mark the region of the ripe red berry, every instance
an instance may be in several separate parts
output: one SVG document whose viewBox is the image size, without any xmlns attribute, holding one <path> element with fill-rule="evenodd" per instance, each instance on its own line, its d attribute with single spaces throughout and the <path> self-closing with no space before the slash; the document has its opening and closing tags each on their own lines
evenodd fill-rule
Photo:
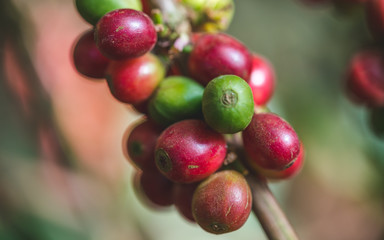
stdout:
<svg viewBox="0 0 384 240">
<path fill-rule="evenodd" d="M 286 169 L 278 171 L 276 170 L 272 170 L 264 169 L 255 165 L 252 165 L 257 168 L 255 170 L 261 175 L 270 179 L 278 180 L 282 180 L 291 178 L 297 175 L 301 170 L 304 164 L 305 152 L 303 144 L 301 144 L 300 149 L 300 151 L 294 163 Z"/>
<path fill-rule="evenodd" d="M 73 55 L 74 66 L 76 67 L 77 71 L 87 77 L 94 78 L 104 78 L 106 70 L 110 61 L 110 60 L 101 54 L 95 43 L 94 38 L 94 30 L 89 30 L 83 33 L 77 42 L 74 48 Z"/>
<path fill-rule="evenodd" d="M 132 161 L 139 169 L 145 172 L 151 172 L 158 171 L 155 163 L 154 152 L 157 139 L 163 130 L 151 121 L 147 120 L 148 121 L 141 122 L 134 127 L 132 131 L 129 131 L 132 129 L 127 130 L 129 134 L 127 139 L 124 142 L 124 150 L 127 154 L 128 159 Z"/>
<path fill-rule="evenodd" d="M 247 161 L 252 168 L 252 164 L 266 169 L 277 170 L 282 170 L 286 168 L 295 160 L 299 153 L 300 149 L 300 141 L 295 131 L 287 122 L 277 115 L 272 113 L 260 113 L 254 115 L 252 121 L 244 131 L 242 136 L 245 150 L 248 155 Z"/>
<path fill-rule="evenodd" d="M 348 71 L 346 86 L 348 95 L 352 101 L 374 107 L 384 106 L 384 59 L 382 54 L 380 51 L 370 50 L 357 53 L 353 58 L 350 64 Z"/>
<path fill-rule="evenodd" d="M 192 201 L 193 195 L 199 183 L 183 184 L 176 184 L 178 183 L 174 184 L 173 193 L 173 198 L 174 204 L 179 213 L 185 218 L 191 222 L 195 222 L 195 221 L 192 214 Z"/>
<path fill-rule="evenodd" d="M 101 18 L 97 24 L 95 35 L 96 43 L 102 53 L 109 58 L 117 60 L 142 56 L 153 48 L 157 40 L 157 34 L 153 23 L 149 17 L 142 12 L 131 9 L 118 9 L 108 13 Z"/>
<path fill-rule="evenodd" d="M 156 208 L 157 207 L 164 207 L 171 206 L 173 203 L 172 195 L 173 187 L 173 183 L 166 178 L 158 172 L 138 172 L 136 178 L 136 183 L 139 186 L 136 186 L 138 197 L 140 197 L 143 203 L 150 207 Z"/>
<path fill-rule="evenodd" d="M 226 143 L 223 136 L 209 128 L 207 124 L 200 120 L 185 120 L 176 123 L 165 129 L 158 139 L 156 147 L 155 158 L 158 169 L 167 177 L 174 182 L 185 183 L 197 182 L 207 177 L 220 168 L 226 156 Z"/>
<path fill-rule="evenodd" d="M 225 171 L 217 172 L 202 182 L 195 191 L 192 202 L 192 212 L 195 220 L 203 229 L 211 233 L 218 234 L 226 233 L 234 231 L 240 228 L 246 221 L 250 215 L 252 203 L 252 195 L 248 183 L 242 175 L 235 171 L 227 170 Z"/>
<path fill-rule="evenodd" d="M 127 103 L 138 103 L 144 101 L 149 98 L 165 75 L 165 71 L 163 65 L 157 57 L 151 54 L 147 54 L 142 57 L 124 60 L 125 61 L 112 61 L 108 67 L 106 76 L 108 84 L 112 94 L 118 100 Z"/>
<path fill-rule="evenodd" d="M 222 33 L 218 34 L 206 34 L 201 36 L 197 39 L 192 52 L 191 52 L 188 64 L 190 73 L 194 79 L 205 85 L 210 81 L 215 78 L 222 75 L 236 75 L 248 81 L 252 66 L 252 56 L 244 45 L 234 38 Z"/>
<path fill-rule="evenodd" d="M 275 86 L 275 77 L 274 72 L 269 62 L 260 56 L 256 55 L 253 55 L 252 62 L 252 68 L 248 83 L 251 88 L 255 105 L 261 106 L 266 104 L 269 100 L 273 94 Z"/>
</svg>

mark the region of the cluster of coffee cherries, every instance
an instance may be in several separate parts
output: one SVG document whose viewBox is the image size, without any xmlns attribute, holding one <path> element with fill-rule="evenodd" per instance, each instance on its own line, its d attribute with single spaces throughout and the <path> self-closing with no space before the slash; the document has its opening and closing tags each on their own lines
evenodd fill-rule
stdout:
<svg viewBox="0 0 384 240">
<path fill-rule="evenodd" d="M 352 102 L 358 105 L 363 105 L 368 109 L 370 126 L 374 134 L 380 138 L 384 138 L 384 49 L 381 47 L 384 39 L 384 0 L 332 0 L 346 7 L 359 7 L 364 9 L 366 24 L 374 40 L 373 44 L 371 43 L 369 48 L 366 48 L 354 54 L 348 67 L 345 82 L 345 86 L 347 95 Z M 318 0 L 313 2 L 323 3 L 330 2 L 330 0 Z M 311 0 L 302 0 L 306 2 Z"/>
<path fill-rule="evenodd" d="M 93 78 L 106 78 L 111 94 L 119 101 L 130 105 L 145 116 L 126 132 L 123 143 L 127 157 L 137 169 L 134 181 L 138 195 L 151 206 L 162 207 L 174 205 L 185 218 L 198 224 L 208 232 L 219 234 L 237 230 L 245 223 L 251 211 L 252 197 L 250 188 L 239 165 L 248 166 L 250 170 L 269 178 L 286 179 L 298 173 L 303 164 L 304 149 L 294 129 L 281 117 L 268 111 L 265 106 L 273 94 L 275 84 L 274 73 L 269 62 L 257 54 L 253 54 L 240 41 L 226 34 L 212 31 L 222 30 L 228 25 L 233 9 L 233 2 L 229 0 L 201 1 L 177 1 L 189 10 L 203 11 L 203 15 L 210 13 L 209 18 L 191 18 L 192 23 L 200 32 L 194 31 L 190 34 L 184 57 L 166 61 L 152 50 L 159 42 L 158 34 L 165 28 L 158 28 L 149 16 L 135 7 L 141 5 L 134 1 L 123 1 L 126 5 L 113 6 L 117 1 L 99 1 L 99 7 L 90 0 L 76 0 L 79 13 L 95 27 L 83 34 L 76 43 L 74 49 L 74 65 L 81 74 Z M 151 5 L 143 1 L 146 7 Z"/>
</svg>

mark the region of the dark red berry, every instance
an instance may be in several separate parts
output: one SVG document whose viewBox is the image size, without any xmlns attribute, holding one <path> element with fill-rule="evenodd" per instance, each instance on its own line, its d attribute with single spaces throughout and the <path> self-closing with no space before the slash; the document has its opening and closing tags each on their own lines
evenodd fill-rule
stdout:
<svg viewBox="0 0 384 240">
<path fill-rule="evenodd" d="M 74 66 L 76 67 L 77 71 L 87 77 L 94 78 L 104 78 L 110 60 L 101 54 L 95 43 L 94 38 L 94 30 L 89 30 L 83 33 L 77 42 L 74 48 L 73 55 Z"/>
<path fill-rule="evenodd" d="M 192 201 L 193 195 L 199 183 L 183 184 L 176 184 L 178 183 L 174 184 L 173 194 L 173 198 L 174 204 L 179 213 L 185 218 L 191 222 L 195 222 L 195 221 L 192 214 Z"/>
<path fill-rule="evenodd" d="M 210 81 L 215 78 L 222 75 L 236 75 L 248 81 L 252 66 L 252 56 L 244 45 L 234 38 L 222 33 L 218 34 L 206 34 L 199 37 L 194 45 L 194 48 L 190 55 L 189 62 L 188 64 L 190 73 L 194 79 L 205 85 Z"/>
<path fill-rule="evenodd" d="M 250 215 L 252 203 L 252 195 L 248 184 L 242 174 L 232 170 L 227 170 L 225 171 L 217 172 L 202 182 L 195 191 L 192 202 L 192 212 L 195 220 L 203 229 L 211 233 L 218 234 L 226 233 L 234 231 L 240 228 L 246 221 Z"/>
<path fill-rule="evenodd" d="M 305 152 L 303 144 L 301 144 L 300 149 L 300 151 L 296 159 L 292 165 L 287 168 L 283 170 L 277 171 L 279 170 L 271 170 L 260 168 L 255 165 L 253 165 L 257 167 L 256 171 L 261 175 L 270 179 L 277 180 L 283 180 L 291 178 L 297 175 L 301 170 L 304 164 Z"/>
<path fill-rule="evenodd" d="M 266 104 L 269 100 L 273 94 L 275 86 L 275 77 L 274 72 L 269 62 L 260 56 L 256 55 L 253 55 L 252 62 L 252 68 L 248 83 L 251 88 L 255 105 L 261 106 Z"/>
<path fill-rule="evenodd" d="M 348 71 L 346 86 L 348 95 L 349 95 L 350 99 L 356 103 L 364 104 L 369 106 L 376 107 L 384 106 L 384 63 L 383 54 L 379 51 L 371 50 L 359 52 L 353 58 L 350 64 Z"/>
<path fill-rule="evenodd" d="M 173 189 L 173 183 L 166 178 L 158 172 L 142 172 L 137 175 L 139 185 L 137 186 L 139 195 L 142 199 L 141 200 L 148 206 L 153 208 L 160 207 L 164 207 L 171 206 L 173 203 L 172 193 Z"/>
<path fill-rule="evenodd" d="M 132 104 L 133 108 L 138 112 L 143 114 L 148 115 L 148 109 L 149 99 L 148 99 L 146 100 L 145 100 L 141 102 L 134 104 Z"/>
<path fill-rule="evenodd" d="M 117 60 L 142 56 L 153 48 L 157 40 L 157 34 L 153 23 L 149 17 L 142 12 L 131 9 L 117 9 L 106 14 L 100 19 L 96 26 L 96 30 L 95 35 L 96 43 L 102 53 L 109 58 Z"/>
<path fill-rule="evenodd" d="M 155 162 L 154 153 L 157 139 L 163 130 L 148 119 L 147 121 L 141 122 L 134 127 L 132 131 L 130 131 L 131 129 L 126 130 L 129 132 L 128 138 L 124 142 L 124 149 L 127 153 L 128 157 L 133 163 L 136 166 L 141 170 L 145 172 L 149 172 L 158 171 Z"/>
<path fill-rule="evenodd" d="M 185 183 L 197 182 L 207 177 L 219 169 L 223 162 L 226 155 L 226 143 L 223 136 L 209 128 L 207 124 L 200 120 L 185 120 L 176 123 L 165 129 L 158 139 L 155 154 L 156 164 L 159 170 L 167 177 L 174 182 Z"/>
<path fill-rule="evenodd" d="M 147 54 L 138 58 L 129 59 L 122 61 L 112 61 L 107 70 L 106 78 L 111 92 L 116 99 L 122 102 L 135 104 L 147 100 L 154 91 L 164 76 L 165 72 L 163 65 L 157 57 L 151 54 Z"/>
<path fill-rule="evenodd" d="M 290 166 L 299 154 L 300 148 L 300 141 L 294 129 L 287 122 L 277 115 L 272 113 L 260 113 L 254 115 L 252 121 L 244 131 L 242 136 L 243 138 L 244 148 L 248 156 L 247 160 L 250 166 L 255 165 L 265 169 L 278 170 L 282 170 Z"/>
</svg>

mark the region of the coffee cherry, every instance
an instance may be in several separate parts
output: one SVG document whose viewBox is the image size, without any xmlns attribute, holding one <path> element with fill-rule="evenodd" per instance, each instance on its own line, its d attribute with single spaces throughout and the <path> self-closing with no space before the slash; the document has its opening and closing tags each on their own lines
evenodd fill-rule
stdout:
<svg viewBox="0 0 384 240">
<path fill-rule="evenodd" d="M 172 76 L 163 80 L 160 84 L 157 90 L 151 98 L 149 104 L 149 116 L 157 123 L 163 126 L 168 126 L 171 124 L 184 119 L 195 118 L 200 118 L 202 114 L 201 112 L 202 98 L 204 90 L 202 86 L 191 79 L 181 76 Z"/>
<path fill-rule="evenodd" d="M 89 30 L 83 33 L 77 42 L 74 48 L 73 55 L 74 66 L 76 67 L 77 71 L 87 77 L 94 78 L 104 78 L 106 70 L 110 61 L 105 57 L 101 54 L 95 43 L 94 38 L 94 30 Z"/>
<path fill-rule="evenodd" d="M 251 88 L 255 105 L 261 106 L 266 104 L 269 100 L 273 94 L 275 86 L 275 79 L 274 72 L 270 64 L 265 59 L 260 56 L 254 54 L 252 60 L 252 68 L 248 83 Z"/>
<path fill-rule="evenodd" d="M 191 222 L 195 222 L 195 221 L 192 214 L 192 201 L 193 195 L 199 183 L 183 184 L 179 184 L 175 183 L 174 185 L 173 192 L 173 201 L 176 208 L 181 215 L 186 219 Z"/>
<path fill-rule="evenodd" d="M 157 171 L 157 168 L 155 164 L 155 159 L 154 155 L 155 147 L 157 139 L 163 130 L 148 119 L 147 121 L 141 122 L 134 127 L 132 131 L 128 130 L 129 131 L 128 136 L 126 140 L 124 140 L 124 149 L 128 156 L 129 160 L 136 166 L 141 170 L 145 172 L 150 172 Z"/>
<path fill-rule="evenodd" d="M 148 115 L 148 111 L 149 99 L 143 101 L 138 103 L 132 104 L 132 106 L 138 113 L 142 113 L 143 114 Z"/>
<path fill-rule="evenodd" d="M 370 110 L 370 126 L 373 132 L 376 136 L 380 138 L 384 138 L 384 108 L 377 108 Z"/>
<path fill-rule="evenodd" d="M 373 107 L 377 107 L 384 106 L 384 61 L 382 53 L 378 51 L 372 50 L 368 50 L 361 52 L 357 53 L 353 58 L 350 64 L 348 71 L 346 86 L 348 95 L 353 102 L 363 104 Z"/>
<path fill-rule="evenodd" d="M 382 0 L 368 0 L 366 6 L 366 18 L 368 27 L 370 31 L 375 38 L 379 40 L 382 40 L 384 36 L 384 1 Z"/>
<path fill-rule="evenodd" d="M 100 50 L 106 57 L 117 60 L 139 57 L 150 51 L 154 46 L 157 40 L 157 36 L 154 24 L 150 18 L 144 13 L 131 9 L 119 9 L 108 13 L 102 17 L 96 26 L 95 36 L 96 44 Z"/>
<path fill-rule="evenodd" d="M 153 208 L 160 207 L 164 207 L 171 206 L 173 203 L 172 193 L 173 189 L 173 183 L 170 181 L 157 171 L 158 172 L 147 172 L 137 173 L 139 179 L 138 184 L 139 182 L 138 191 L 138 197 L 141 197 L 143 202 L 148 206 Z"/>
<path fill-rule="evenodd" d="M 149 98 L 165 75 L 165 71 L 163 66 L 159 59 L 154 55 L 150 54 L 147 54 L 142 57 L 124 60 L 125 61 L 112 61 L 107 70 L 106 78 L 111 92 L 116 99 L 122 102 L 129 103 L 138 103 L 144 101 Z"/>
<path fill-rule="evenodd" d="M 158 139 L 155 154 L 155 159 L 158 169 L 167 177 L 174 182 L 185 183 L 197 182 L 207 177 L 220 168 L 226 156 L 226 143 L 223 136 L 209 128 L 209 126 L 200 120 L 185 120 L 176 123 L 165 129 Z"/>
<path fill-rule="evenodd" d="M 242 79 L 234 75 L 224 75 L 219 77 L 218 77 L 209 82 L 204 91 L 202 103 L 202 109 L 205 120 L 210 127 L 221 133 L 235 133 L 240 131 L 247 127 L 251 120 L 253 115 L 254 107 L 252 92 L 248 84 Z"/>
<path fill-rule="evenodd" d="M 205 85 L 210 81 L 215 78 L 222 75 L 236 75 L 248 81 L 252 66 L 252 56 L 244 45 L 234 38 L 222 33 L 219 34 L 206 34 L 200 37 L 195 44 L 193 51 L 191 52 L 188 64 L 190 73 L 194 79 Z"/>
<path fill-rule="evenodd" d="M 300 141 L 295 131 L 287 122 L 277 115 L 272 113 L 262 113 L 254 115 L 251 122 L 243 132 L 242 136 L 245 150 L 248 155 L 247 161 L 249 166 L 256 165 L 265 169 L 278 170 L 282 170 L 290 166 L 299 154 L 300 148 Z"/>
<path fill-rule="evenodd" d="M 250 215 L 252 203 L 252 196 L 251 191 L 244 177 L 239 172 L 228 170 L 215 173 L 201 183 L 195 191 L 192 202 L 192 212 L 195 220 L 203 229 L 211 233 L 218 234 L 226 233 L 234 231 L 240 228 L 246 221 Z"/>
<path fill-rule="evenodd" d="M 301 142 L 300 151 L 296 159 L 292 165 L 285 169 L 280 171 L 264 169 L 256 165 L 252 165 L 259 174 L 270 179 L 277 180 L 283 180 L 291 178 L 297 175 L 301 170 L 304 164 L 305 152 L 303 144 Z"/>
<path fill-rule="evenodd" d="M 93 25 L 97 25 L 96 24 L 102 16 L 111 11 L 116 9 L 127 8 L 134 9 L 140 11 L 142 10 L 141 2 L 138 0 L 82 0 L 75 0 L 76 6 L 78 11 L 83 18 L 89 23 Z"/>
</svg>

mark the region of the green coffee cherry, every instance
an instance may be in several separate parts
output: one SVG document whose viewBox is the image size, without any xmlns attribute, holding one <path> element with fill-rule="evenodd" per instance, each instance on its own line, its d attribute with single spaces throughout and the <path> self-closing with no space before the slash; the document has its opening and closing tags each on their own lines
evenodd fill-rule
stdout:
<svg viewBox="0 0 384 240">
<path fill-rule="evenodd" d="M 167 126 L 180 120 L 192 118 L 200 118 L 202 114 L 201 112 L 202 98 L 204 88 L 199 84 L 190 78 L 179 76 L 173 76 L 165 79 L 161 82 L 157 90 L 149 102 L 149 116 L 160 125 Z"/>
<path fill-rule="evenodd" d="M 99 19 L 107 13 L 113 10 L 123 8 L 128 8 L 140 11 L 142 10 L 141 0 L 75 0 L 76 6 L 78 11 L 83 18 L 89 23 L 95 26 Z"/>
<path fill-rule="evenodd" d="M 253 115 L 254 109 L 253 95 L 251 89 L 245 80 L 234 75 L 225 75 L 218 77 L 209 82 L 204 91 L 202 103 L 202 109 L 205 120 L 210 127 L 221 133 L 225 133 L 232 134 L 241 131 L 247 127 L 251 120 Z"/>
</svg>

